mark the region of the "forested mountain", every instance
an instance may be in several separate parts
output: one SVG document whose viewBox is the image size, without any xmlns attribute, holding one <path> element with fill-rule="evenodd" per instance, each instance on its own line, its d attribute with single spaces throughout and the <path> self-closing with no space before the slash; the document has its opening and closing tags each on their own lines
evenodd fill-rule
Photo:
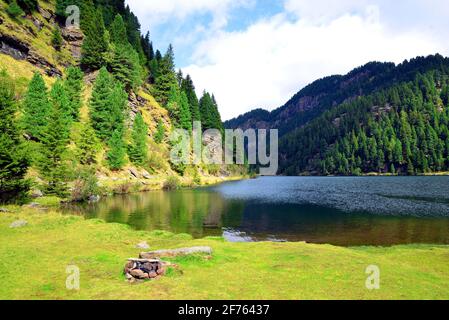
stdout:
<svg viewBox="0 0 449 320">
<path fill-rule="evenodd" d="M 398 64 L 373 62 L 352 71 L 344 76 L 332 76 L 317 81 L 304 88 L 282 107 L 270 113 L 259 109 L 225 123 L 226 128 L 279 128 L 280 132 L 281 173 L 290 175 L 305 174 L 321 174 L 358 175 L 364 173 L 418 174 L 449 170 L 448 111 L 449 60 L 439 55 L 420 57 Z"/>
<path fill-rule="evenodd" d="M 169 153 L 170 148 L 169 133 L 176 128 L 191 129 L 193 120 L 201 120 L 207 127 L 223 128 L 214 94 L 206 92 L 198 99 L 192 78 L 175 69 L 174 48 L 170 45 L 164 54 L 153 46 L 149 32 L 142 36 L 138 19 L 123 0 L 0 0 L 0 202 L 22 201 L 32 188 L 35 195 L 47 194 L 80 201 L 100 192 L 122 192 L 159 187 L 167 177 L 181 179 L 187 184 L 200 184 L 202 178 L 232 174 L 231 169 L 241 173 L 237 167 L 188 166 L 171 163 Z M 80 10 L 80 28 L 66 25 L 67 14 L 66 7 L 76 5 Z"/>
</svg>

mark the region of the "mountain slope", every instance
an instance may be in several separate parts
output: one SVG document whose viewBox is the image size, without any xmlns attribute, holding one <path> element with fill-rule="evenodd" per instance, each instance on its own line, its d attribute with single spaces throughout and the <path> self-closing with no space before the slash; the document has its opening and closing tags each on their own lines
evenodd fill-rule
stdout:
<svg viewBox="0 0 449 320">
<path fill-rule="evenodd" d="M 449 60 L 439 55 L 419 57 L 396 66 L 391 63 L 370 63 L 354 70 L 344 76 L 332 76 L 316 81 L 299 92 L 282 107 L 270 113 L 262 110 L 254 111 L 225 123 L 226 128 L 279 128 L 280 134 L 281 173 L 293 175 L 300 174 L 359 174 L 373 171 L 383 173 L 387 172 L 412 174 L 447 170 L 447 150 L 445 149 L 447 124 L 445 118 L 448 106 L 440 102 L 447 86 L 446 82 L 449 68 Z M 417 138 L 418 134 L 411 129 L 409 138 L 400 135 L 400 126 L 395 124 L 396 118 L 393 114 L 400 115 L 403 111 L 408 116 L 404 120 L 412 129 L 418 122 L 425 132 L 430 130 L 427 126 L 433 126 L 436 121 L 443 125 L 437 131 L 439 151 L 434 154 L 426 146 L 433 133 L 428 133 L 426 137 Z M 355 138 L 351 141 L 348 137 L 354 132 L 363 141 L 365 146 L 379 149 L 375 157 L 358 150 L 337 151 L 343 143 L 346 149 L 352 143 L 358 144 Z M 386 140 L 385 135 L 398 146 L 397 140 L 402 144 L 403 156 L 397 159 L 391 158 L 391 145 L 372 139 L 375 134 L 366 128 L 381 130 L 376 139 Z M 419 151 L 421 159 L 414 159 L 410 153 L 410 142 Z M 392 126 L 384 123 L 383 115 L 387 115 L 393 123 L 393 132 L 382 131 Z M 428 116 L 419 119 L 413 114 L 420 111 Z M 432 157 L 432 165 L 423 163 L 427 157 Z M 379 128 L 373 128 L 372 123 L 379 123 Z M 418 101 L 412 105 L 409 100 Z M 422 90 L 423 82 L 427 89 Z M 374 166 L 374 161 L 380 161 Z M 401 99 L 395 99 L 399 95 Z"/>
<path fill-rule="evenodd" d="M 64 177 L 67 193 L 72 191 L 82 170 L 92 169 L 102 193 L 140 191 L 162 188 L 169 179 L 183 185 L 193 185 L 214 183 L 245 174 L 245 168 L 226 166 L 209 166 L 205 165 L 177 167 L 170 161 L 170 143 L 168 138 L 172 129 L 179 127 L 179 101 L 171 101 L 169 106 L 154 98 L 161 92 L 162 75 L 178 84 L 174 68 L 168 60 L 173 60 L 173 51 L 163 57 L 158 49 L 155 53 L 148 36 L 144 38 L 140 33 L 140 26 L 136 18 L 122 0 L 71 0 L 84 8 L 93 8 L 97 15 L 103 15 L 106 22 L 104 34 L 97 35 L 107 42 L 107 51 L 103 53 L 103 63 L 96 68 L 91 66 L 83 69 L 81 88 L 79 93 L 81 104 L 78 117 L 69 126 L 70 137 L 64 151 L 64 165 L 70 169 Z M 81 66 L 87 51 L 84 45 L 89 36 L 98 31 L 96 17 L 82 16 L 81 29 L 67 28 L 57 10 L 57 4 L 65 5 L 65 0 L 54 0 L 36 1 L 36 5 L 31 11 L 24 10 L 13 16 L 9 11 L 12 1 L 0 0 L 0 72 L 6 71 L 5 79 L 11 79 L 15 88 L 15 100 L 17 107 L 17 123 L 28 147 L 31 163 L 26 177 L 34 184 L 32 193 L 53 195 L 45 190 L 50 185 L 40 167 L 40 154 L 43 147 L 43 140 L 28 134 L 21 124 L 27 111 L 26 98 L 30 90 L 30 80 L 38 73 L 44 81 L 49 100 L 56 83 L 68 90 L 67 77 L 69 66 Z M 105 139 L 96 145 L 94 137 L 86 143 L 97 152 L 88 166 L 77 158 L 82 144 L 83 134 L 93 121 L 91 99 L 100 67 L 110 73 L 112 82 L 126 94 L 123 111 L 123 135 L 122 140 L 124 157 L 123 166 L 117 169 L 111 167 L 108 161 L 111 144 Z M 129 151 L 134 144 L 133 127 L 134 119 L 140 114 L 145 124 L 142 140 L 146 150 L 145 162 L 137 163 L 130 158 Z M 189 96 L 190 100 L 183 105 L 184 115 L 190 116 L 191 101 L 195 102 L 196 96 Z M 113 42 L 110 34 L 118 30 L 126 35 Z M 55 45 L 55 33 L 61 32 L 60 46 Z M 195 91 L 192 80 L 188 77 L 189 82 L 185 90 Z M 135 76 L 139 79 L 127 86 L 126 81 Z M 88 18 L 93 21 L 85 28 Z M 45 127 L 52 129 L 49 120 Z M 175 98 L 183 97 L 179 91 Z M 60 100 L 60 105 L 70 105 Z M 109 106 L 120 100 L 110 101 Z M 127 61 L 130 55 L 136 59 Z M 54 98 L 52 104 L 56 105 L 58 101 Z M 180 86 L 174 89 L 181 91 Z M 162 92 L 167 95 L 172 92 Z"/>
</svg>

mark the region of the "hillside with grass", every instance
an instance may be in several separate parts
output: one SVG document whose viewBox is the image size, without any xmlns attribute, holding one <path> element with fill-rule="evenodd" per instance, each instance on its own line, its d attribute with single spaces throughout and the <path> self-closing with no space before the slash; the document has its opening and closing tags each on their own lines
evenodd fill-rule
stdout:
<svg viewBox="0 0 449 320">
<path fill-rule="evenodd" d="M 192 79 L 175 70 L 173 47 L 169 47 L 164 55 L 153 48 L 149 35 L 142 36 L 138 20 L 123 1 L 8 1 L 0 0 L 0 64 L 2 87 L 8 114 L 14 114 L 10 124 L 14 126 L 14 144 L 20 146 L 18 154 L 26 155 L 26 161 L 2 172 L 2 179 L 12 175 L 15 180 L 24 180 L 11 185 L 2 182 L 2 199 L 16 201 L 25 189 L 31 197 L 54 196 L 76 201 L 86 199 L 97 194 L 120 193 L 216 183 L 246 175 L 245 167 L 208 165 L 189 166 L 174 164 L 170 161 L 170 134 L 175 128 L 192 129 L 192 121 L 202 121 L 204 128 L 222 128 L 218 107 L 213 95 L 207 92 L 198 100 Z M 67 15 L 64 9 L 73 3 L 80 8 L 80 26 L 66 26 Z M 5 168 L 10 164 L 17 165 L 8 153 L 8 143 L 2 146 Z M 19 170 L 24 176 L 16 176 Z M 13 191 L 19 185 L 21 190 Z"/>
</svg>

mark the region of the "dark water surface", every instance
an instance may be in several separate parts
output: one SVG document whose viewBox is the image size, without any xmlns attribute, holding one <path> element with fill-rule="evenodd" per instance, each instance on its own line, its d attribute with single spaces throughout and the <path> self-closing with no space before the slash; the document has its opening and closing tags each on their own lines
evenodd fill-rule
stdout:
<svg viewBox="0 0 449 320">
<path fill-rule="evenodd" d="M 126 223 L 139 230 L 165 230 L 177 233 L 188 233 L 198 238 L 209 236 L 223 236 L 231 241 L 303 241 L 347 246 L 364 245 L 388 245 L 418 243 L 449 244 L 449 177 L 272 177 L 228 183 L 212 187 L 168 192 L 161 191 L 105 198 L 98 203 L 73 206 L 67 209 L 72 213 L 81 214 L 89 218 L 100 218 L 110 222 Z"/>
</svg>

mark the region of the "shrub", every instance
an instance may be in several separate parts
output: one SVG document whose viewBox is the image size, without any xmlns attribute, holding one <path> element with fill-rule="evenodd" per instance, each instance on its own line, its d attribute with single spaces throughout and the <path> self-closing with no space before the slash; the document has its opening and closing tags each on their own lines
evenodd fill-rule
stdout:
<svg viewBox="0 0 449 320">
<path fill-rule="evenodd" d="M 174 176 L 169 176 L 165 182 L 164 181 L 163 188 L 165 190 L 175 190 L 179 188 L 181 184 L 181 183 L 178 177 Z"/>
<path fill-rule="evenodd" d="M 6 9 L 6 11 L 12 18 L 16 18 L 23 15 L 24 13 L 24 12 L 15 0 L 11 2 Z"/>
<path fill-rule="evenodd" d="M 54 48 L 58 51 L 61 50 L 62 44 L 63 46 L 63 41 L 60 29 L 59 27 L 55 27 L 53 31 L 52 38 L 52 44 Z"/>
<path fill-rule="evenodd" d="M 99 195 L 100 191 L 98 184 L 98 180 L 93 169 L 88 168 L 88 169 L 82 168 L 84 169 L 79 170 L 71 192 L 71 201 L 75 201 L 75 202 L 88 200 L 91 196 Z"/>
</svg>

